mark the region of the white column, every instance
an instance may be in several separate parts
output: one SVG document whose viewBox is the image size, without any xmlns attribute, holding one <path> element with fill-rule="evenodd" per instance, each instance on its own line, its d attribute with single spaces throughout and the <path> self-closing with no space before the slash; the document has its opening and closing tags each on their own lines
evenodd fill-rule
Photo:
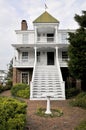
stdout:
<svg viewBox="0 0 86 130">
<path fill-rule="evenodd" d="M 37 58 L 37 47 L 33 48 L 35 49 L 35 64 L 36 66 Z"/>
<path fill-rule="evenodd" d="M 56 66 L 58 62 L 58 47 L 56 45 Z"/>
<path fill-rule="evenodd" d="M 58 29 L 56 25 L 55 30 L 55 38 L 57 44 L 58 42 L 58 32 L 57 31 Z"/>
<path fill-rule="evenodd" d="M 50 109 L 50 96 L 47 96 L 47 106 L 45 114 L 51 114 L 52 113 Z"/>
<path fill-rule="evenodd" d="M 35 25 L 35 45 L 37 42 L 37 27 Z"/>
</svg>

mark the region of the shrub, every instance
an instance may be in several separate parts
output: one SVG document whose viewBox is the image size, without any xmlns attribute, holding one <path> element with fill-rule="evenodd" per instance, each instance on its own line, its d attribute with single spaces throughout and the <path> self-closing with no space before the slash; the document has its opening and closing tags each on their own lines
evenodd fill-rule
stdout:
<svg viewBox="0 0 86 130">
<path fill-rule="evenodd" d="M 10 90 L 12 86 L 12 80 L 8 80 L 6 84 L 7 85 L 0 85 L 0 93 L 7 90 Z"/>
<path fill-rule="evenodd" d="M 76 88 L 68 88 L 66 91 L 66 98 L 68 99 L 73 97 L 80 93 L 80 90 Z"/>
<path fill-rule="evenodd" d="M 73 130 L 86 130 L 86 120 L 84 121 L 83 121 Z"/>
<path fill-rule="evenodd" d="M 25 84 L 17 84 L 13 86 L 11 90 L 12 95 L 15 96 L 25 98 L 29 98 L 30 96 L 30 89 L 29 85 Z"/>
<path fill-rule="evenodd" d="M 3 90 L 3 87 L 4 86 L 0 85 L 0 94 Z"/>
<path fill-rule="evenodd" d="M 76 106 L 86 109 L 86 92 L 83 92 L 78 95 L 77 96 L 75 99 L 70 101 L 70 103 L 72 106 Z"/>
<path fill-rule="evenodd" d="M 7 130 L 5 129 L 10 130 L 24 130 L 26 119 L 26 108 L 27 106 L 25 102 L 18 101 L 17 99 L 10 98 L 4 97 L 0 97 L 0 130 Z"/>
<path fill-rule="evenodd" d="M 5 87 L 7 91 L 8 90 L 12 88 L 12 80 L 8 80 Z"/>
</svg>

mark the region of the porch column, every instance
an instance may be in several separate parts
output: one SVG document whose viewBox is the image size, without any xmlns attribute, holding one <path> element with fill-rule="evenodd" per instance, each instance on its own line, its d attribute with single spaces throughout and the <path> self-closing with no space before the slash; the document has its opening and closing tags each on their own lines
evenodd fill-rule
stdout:
<svg viewBox="0 0 86 130">
<path fill-rule="evenodd" d="M 36 66 L 37 58 L 37 47 L 33 48 L 35 49 L 35 64 Z"/>
<path fill-rule="evenodd" d="M 37 27 L 35 25 L 35 44 L 37 41 Z"/>
<path fill-rule="evenodd" d="M 58 32 L 57 31 L 58 29 L 56 25 L 55 30 L 55 34 L 56 38 L 55 36 L 55 42 L 58 43 L 58 33 L 57 35 Z"/>
<path fill-rule="evenodd" d="M 56 47 L 56 65 L 58 63 L 58 59 L 57 61 L 58 55 L 58 47 L 56 45 L 55 49 Z"/>
</svg>

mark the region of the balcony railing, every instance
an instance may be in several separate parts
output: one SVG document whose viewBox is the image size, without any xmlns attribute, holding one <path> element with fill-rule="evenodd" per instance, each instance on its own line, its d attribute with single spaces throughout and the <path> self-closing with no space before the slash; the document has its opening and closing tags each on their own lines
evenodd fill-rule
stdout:
<svg viewBox="0 0 86 130">
<path fill-rule="evenodd" d="M 55 42 L 55 37 L 37 37 L 37 42 L 39 42 L 50 43 Z"/>
<path fill-rule="evenodd" d="M 34 65 L 34 59 L 20 59 L 18 60 L 14 59 L 13 64 L 13 66 L 21 67 L 25 67 L 25 66 L 29 67 L 33 67 Z"/>
<path fill-rule="evenodd" d="M 21 59 L 18 60 L 14 59 L 13 64 L 14 67 L 34 67 L 34 59 L 23 60 Z M 60 58 L 58 59 L 59 61 L 60 67 L 68 67 L 67 63 L 68 59 L 64 59 Z M 38 62 L 38 65 L 42 65 L 41 61 L 39 64 Z"/>
<path fill-rule="evenodd" d="M 59 61 L 60 67 L 68 67 L 68 60 L 70 59 L 66 58 L 65 59 L 59 58 Z"/>
</svg>

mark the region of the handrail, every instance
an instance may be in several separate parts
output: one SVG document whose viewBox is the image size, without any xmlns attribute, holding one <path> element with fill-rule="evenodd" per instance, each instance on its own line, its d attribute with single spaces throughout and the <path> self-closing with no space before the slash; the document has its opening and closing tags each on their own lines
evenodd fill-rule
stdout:
<svg viewBox="0 0 86 130">
<path fill-rule="evenodd" d="M 60 68 L 59 61 L 60 60 L 56 60 L 57 64 L 57 66 L 59 73 L 61 81 L 63 81 L 63 80 Z"/>
<path fill-rule="evenodd" d="M 29 66 L 33 66 L 34 64 L 34 59 L 13 59 L 13 65 L 16 66 L 25 66 L 25 65 Z"/>
<path fill-rule="evenodd" d="M 60 68 L 58 57 L 58 47 L 56 47 L 56 65 L 59 73 L 60 79 L 62 82 L 63 80 Z"/>
<path fill-rule="evenodd" d="M 34 68 L 33 68 L 32 80 L 30 84 L 30 98 L 32 98 L 33 97 L 33 81 L 34 81 L 34 77 L 35 77 L 36 63 L 37 62 L 37 58 L 36 58 L 36 52 L 35 52 L 35 61 L 34 61 Z M 35 50 L 36 51 L 36 50 Z"/>
<path fill-rule="evenodd" d="M 60 60 L 56 60 L 57 64 L 57 69 L 58 69 L 61 81 L 60 83 L 61 85 L 62 90 L 62 94 L 64 97 L 65 100 L 65 81 L 64 83 L 63 79 L 60 68 L 59 61 Z"/>
<path fill-rule="evenodd" d="M 35 75 L 36 65 L 36 61 L 35 59 L 34 65 L 32 77 L 32 81 L 30 83 L 30 98 L 32 98 L 33 94 L 33 83 Z"/>
<path fill-rule="evenodd" d="M 37 42 L 55 42 L 55 37 L 37 37 Z"/>
</svg>

